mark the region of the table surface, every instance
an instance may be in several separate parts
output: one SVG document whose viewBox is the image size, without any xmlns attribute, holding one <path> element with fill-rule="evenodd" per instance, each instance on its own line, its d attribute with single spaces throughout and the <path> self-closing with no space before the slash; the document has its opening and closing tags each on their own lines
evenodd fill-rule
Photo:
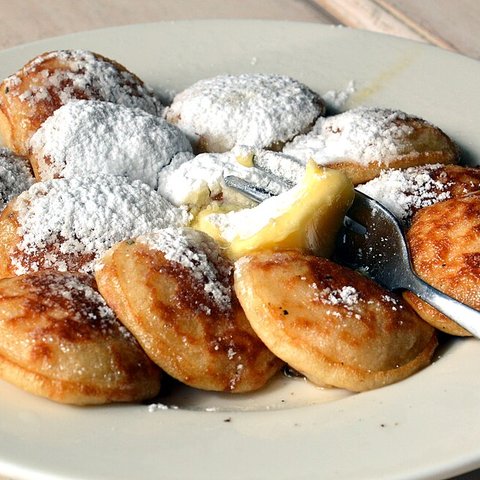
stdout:
<svg viewBox="0 0 480 480">
<path fill-rule="evenodd" d="M 480 1 L 475 0 L 275 0 L 83 0 L 76 2 L 69 0 L 0 0 L 1 21 L 0 36 L 0 50 L 28 42 L 69 33 L 106 27 L 166 20 L 219 18 L 237 18 L 305 21 L 349 26 L 427 42 L 480 60 L 480 36 L 477 31 L 480 20 Z M 480 478 L 480 470 L 456 478 L 456 480 L 474 480 Z"/>
</svg>

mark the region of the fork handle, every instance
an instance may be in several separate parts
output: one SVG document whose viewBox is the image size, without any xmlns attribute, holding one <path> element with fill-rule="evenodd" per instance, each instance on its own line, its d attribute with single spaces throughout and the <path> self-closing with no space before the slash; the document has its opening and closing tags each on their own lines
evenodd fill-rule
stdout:
<svg viewBox="0 0 480 480">
<path fill-rule="evenodd" d="M 406 288 L 430 305 L 435 308 L 474 336 L 480 339 L 480 312 L 452 298 L 425 282 L 412 272 L 412 276 L 409 280 L 410 285 Z"/>
</svg>

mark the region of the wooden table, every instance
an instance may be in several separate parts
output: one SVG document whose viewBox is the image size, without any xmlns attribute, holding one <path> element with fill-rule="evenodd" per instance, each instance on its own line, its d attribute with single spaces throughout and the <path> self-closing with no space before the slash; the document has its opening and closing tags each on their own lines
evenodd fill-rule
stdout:
<svg viewBox="0 0 480 480">
<path fill-rule="evenodd" d="M 212 18 L 251 18 L 318 22 L 328 24 L 338 24 L 396 35 L 428 42 L 480 59 L 480 37 L 477 32 L 480 21 L 480 2 L 475 0 L 256 0 L 83 0 L 75 2 L 68 0 L 0 0 L 0 49 L 43 38 L 74 32 L 118 25 L 166 20 Z"/>
<path fill-rule="evenodd" d="M 35 40 L 81 31 L 112 26 L 167 20 L 213 18 L 247 18 L 317 22 L 325 24 L 342 25 L 396 35 L 402 37 L 428 42 L 480 60 L 480 36 L 477 29 L 480 24 L 480 1 L 475 0 L 254 0 L 82 0 L 74 2 L 70 0 L 0 0 L 0 50 Z M 474 480 L 480 478 L 480 470 L 456 478 L 456 480 Z M 8 480 L 1 476 L 0 480 Z"/>
</svg>

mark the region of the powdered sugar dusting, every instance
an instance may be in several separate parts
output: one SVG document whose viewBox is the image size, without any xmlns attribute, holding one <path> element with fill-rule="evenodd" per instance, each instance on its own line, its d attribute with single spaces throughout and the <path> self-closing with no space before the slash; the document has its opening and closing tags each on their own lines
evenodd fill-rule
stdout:
<svg viewBox="0 0 480 480">
<path fill-rule="evenodd" d="M 62 50 L 47 53 L 37 57 L 23 68 L 18 75 L 12 75 L 5 80 L 5 86 L 23 102 L 29 102 L 33 107 L 36 103 L 56 100 L 63 104 L 76 99 L 97 99 L 117 103 L 134 108 L 139 108 L 153 114 L 161 114 L 163 106 L 152 90 L 131 73 L 121 68 L 117 64 L 89 51 L 81 50 Z M 30 88 L 22 91 L 15 89 L 22 84 L 22 77 L 26 78 L 39 71 L 43 81 L 32 84 Z M 53 61 L 59 62 L 60 68 L 43 68 L 43 63 Z"/>
<path fill-rule="evenodd" d="M 99 293 L 93 287 L 93 279 L 89 276 L 85 275 L 47 271 L 40 274 L 28 275 L 24 277 L 22 281 L 35 289 L 39 295 L 50 300 L 55 303 L 61 303 L 63 309 L 69 313 L 68 322 L 82 322 L 86 320 L 95 325 L 97 331 L 107 335 L 117 332 L 127 339 L 134 341 L 130 332 L 119 323 L 114 313 Z"/>
<path fill-rule="evenodd" d="M 327 299 L 330 304 L 335 305 L 342 305 L 346 307 L 351 307 L 359 302 L 359 294 L 355 288 L 351 286 L 345 286 L 340 289 L 334 290 L 329 289 L 327 293 L 328 295 Z"/>
<path fill-rule="evenodd" d="M 356 188 L 362 192 L 377 200 L 395 215 L 401 221 L 406 222 L 412 217 L 413 213 L 419 209 L 450 198 L 449 183 L 432 178 L 432 174 L 437 170 L 444 167 L 439 164 L 436 165 L 416 166 L 401 170 L 397 170 L 391 169 L 383 171 L 380 176 Z"/>
<path fill-rule="evenodd" d="M 237 160 L 238 152 L 234 150 L 230 152 L 219 154 L 201 154 L 191 159 L 185 155 L 176 157 L 173 162 L 162 170 L 159 175 L 159 191 L 175 205 L 189 204 L 199 206 L 207 204 L 211 198 L 224 194 L 227 188 L 225 182 L 225 177 L 229 175 L 235 175 L 264 190 L 276 195 L 285 190 L 285 185 L 280 181 L 275 180 L 258 169 L 241 165 Z M 305 169 L 302 165 L 302 174 Z"/>
<path fill-rule="evenodd" d="M 239 75 L 223 75 L 199 81 L 176 96 L 171 106 L 165 110 L 167 119 L 177 124 L 192 137 L 202 136 L 214 149 L 209 151 L 226 151 L 232 149 L 236 144 L 240 144 L 263 148 L 279 142 L 286 142 L 294 136 L 307 130 L 319 116 L 324 113 L 324 104 L 320 97 L 298 81 L 286 76 L 267 74 L 243 74 Z"/>
<path fill-rule="evenodd" d="M 337 111 L 342 109 L 347 103 L 351 96 L 356 90 L 355 84 L 352 79 L 343 90 L 330 90 L 321 95 L 327 105 L 328 108 Z"/>
<path fill-rule="evenodd" d="M 9 201 L 13 198 L 29 188 L 35 181 L 31 171 L 27 162 L 24 158 L 15 155 L 7 149 L 0 148 L 0 213 Z"/>
<path fill-rule="evenodd" d="M 122 177 L 101 175 L 53 180 L 34 184 L 29 190 L 18 197 L 15 206 L 18 217 L 20 242 L 11 260 L 18 274 L 50 268 L 61 270 L 77 269 L 83 272 L 91 272 L 98 258 L 115 243 L 131 237 L 143 234 L 157 228 L 186 225 L 190 217 L 184 210 L 173 207 L 169 202 L 143 183 L 137 181 L 130 183 Z"/>
<path fill-rule="evenodd" d="M 188 269 L 194 277 L 203 287 L 205 294 L 212 299 L 221 311 L 228 311 L 231 307 L 232 291 L 230 281 L 233 266 L 221 254 L 219 247 L 214 240 L 202 232 L 189 228 L 165 228 L 137 238 L 136 241 L 147 245 L 151 248 L 162 252 L 167 260 L 175 262 Z M 210 314 L 209 308 L 203 305 L 203 310 Z"/>
<path fill-rule="evenodd" d="M 331 117 L 319 119 L 310 133 L 296 137 L 292 142 L 285 146 L 283 151 L 304 161 L 311 159 L 322 165 L 326 165 L 341 161 L 355 162 L 364 165 L 374 162 L 380 162 L 387 165 L 389 160 L 406 153 L 411 145 L 405 138 L 413 132 L 413 128 L 401 122 L 408 118 L 405 113 L 394 110 L 375 108 L 361 107 Z"/>
<path fill-rule="evenodd" d="M 54 178 L 70 178 L 91 173 L 104 173 L 127 176 L 130 180 L 141 180 L 156 189 L 159 182 L 158 178 L 162 168 L 170 163 L 175 155 L 181 152 L 191 152 L 190 142 L 180 130 L 159 117 L 143 111 L 108 102 L 80 100 L 66 104 L 58 109 L 48 118 L 31 138 L 30 143 L 32 154 L 38 161 L 38 172 L 42 181 Z"/>
</svg>

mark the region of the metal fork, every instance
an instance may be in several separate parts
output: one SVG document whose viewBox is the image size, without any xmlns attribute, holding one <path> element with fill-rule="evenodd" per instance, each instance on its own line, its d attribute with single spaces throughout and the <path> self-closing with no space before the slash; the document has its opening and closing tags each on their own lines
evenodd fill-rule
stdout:
<svg viewBox="0 0 480 480">
<path fill-rule="evenodd" d="M 450 297 L 422 280 L 414 273 L 406 240 L 401 226 L 392 213 L 375 200 L 356 190 L 354 202 L 345 217 L 343 226 L 338 236 L 334 260 L 349 267 L 360 270 L 389 290 L 407 289 L 455 322 L 476 337 L 480 339 L 480 312 Z M 272 195 L 264 191 L 235 176 L 225 177 L 226 184 L 253 200 L 259 203 Z"/>
<path fill-rule="evenodd" d="M 389 290 L 407 289 L 455 322 L 476 337 L 480 339 L 480 312 L 456 300 L 440 291 L 419 278 L 414 272 L 408 247 L 402 228 L 397 220 L 391 212 L 375 200 L 356 190 L 355 199 L 344 220 L 343 227 L 338 235 L 334 258 L 337 262 L 362 271 Z"/>
</svg>

